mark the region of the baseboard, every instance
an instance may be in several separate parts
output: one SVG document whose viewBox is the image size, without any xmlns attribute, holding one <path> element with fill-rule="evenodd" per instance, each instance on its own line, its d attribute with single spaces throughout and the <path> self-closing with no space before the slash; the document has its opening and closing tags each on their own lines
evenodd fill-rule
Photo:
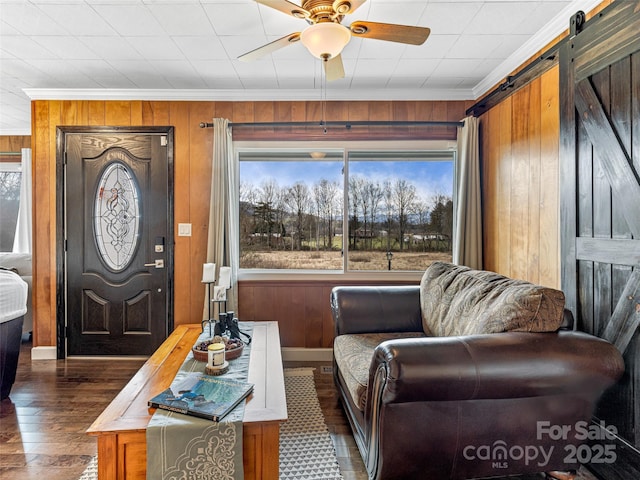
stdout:
<svg viewBox="0 0 640 480">
<path fill-rule="evenodd" d="M 38 347 L 33 347 L 31 350 L 31 360 L 57 360 L 57 348 L 54 346 L 40 346 Z"/>
<path fill-rule="evenodd" d="M 281 350 L 283 361 L 308 361 L 327 362 L 331 362 L 333 357 L 332 348 L 313 348 L 291 347 L 282 347 Z"/>
</svg>

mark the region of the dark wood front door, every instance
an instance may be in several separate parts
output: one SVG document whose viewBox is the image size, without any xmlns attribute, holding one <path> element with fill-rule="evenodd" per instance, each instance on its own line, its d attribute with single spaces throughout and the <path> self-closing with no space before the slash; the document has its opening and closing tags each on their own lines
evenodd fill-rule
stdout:
<svg viewBox="0 0 640 480">
<path fill-rule="evenodd" d="M 64 230 L 66 234 L 65 268 L 66 278 L 66 355 L 147 355 L 153 353 L 172 329 L 170 318 L 173 238 L 172 233 L 172 127 L 151 131 L 120 129 L 93 131 L 61 130 L 66 158 L 64 169 Z"/>
<path fill-rule="evenodd" d="M 615 2 L 580 30 L 581 21 L 572 22 L 572 38 L 562 47 L 560 58 L 561 150 L 562 287 L 567 296 L 567 306 L 574 312 L 579 329 L 606 339 L 615 345 L 624 355 L 626 371 L 620 382 L 604 395 L 596 412 L 597 420 L 616 432 L 615 440 L 609 437 L 594 442 L 614 452 L 613 461 L 591 461 L 589 467 L 603 478 L 630 480 L 640 479 L 640 336 L 638 332 L 640 319 L 640 160 L 640 1 Z"/>
</svg>

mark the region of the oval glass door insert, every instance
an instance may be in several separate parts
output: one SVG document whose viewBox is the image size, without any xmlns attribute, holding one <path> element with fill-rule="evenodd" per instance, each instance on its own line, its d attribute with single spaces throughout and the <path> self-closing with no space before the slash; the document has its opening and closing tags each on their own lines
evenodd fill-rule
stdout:
<svg viewBox="0 0 640 480">
<path fill-rule="evenodd" d="M 122 271 L 129 265 L 138 246 L 140 222 L 140 195 L 138 186 L 132 173 L 127 166 L 119 162 L 113 162 L 105 168 L 97 184 L 97 190 L 95 195 L 94 218 L 94 231 L 95 239 L 101 258 L 109 268 L 115 271 Z"/>
</svg>

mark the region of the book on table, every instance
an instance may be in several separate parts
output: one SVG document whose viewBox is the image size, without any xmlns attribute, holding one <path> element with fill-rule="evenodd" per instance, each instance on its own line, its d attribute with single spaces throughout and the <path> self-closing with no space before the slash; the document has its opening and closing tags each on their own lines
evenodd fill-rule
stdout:
<svg viewBox="0 0 640 480">
<path fill-rule="evenodd" d="M 219 421 L 230 412 L 253 391 L 253 384 L 236 380 L 198 373 L 194 373 L 174 382 L 172 386 L 148 401 L 148 406 L 203 418 L 215 421 Z"/>
</svg>

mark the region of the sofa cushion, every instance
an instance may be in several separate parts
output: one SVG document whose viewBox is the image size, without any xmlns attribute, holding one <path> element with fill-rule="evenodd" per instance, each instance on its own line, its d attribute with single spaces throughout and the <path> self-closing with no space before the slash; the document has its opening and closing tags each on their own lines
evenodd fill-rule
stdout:
<svg viewBox="0 0 640 480">
<path fill-rule="evenodd" d="M 424 273 L 420 287 L 420 297 L 423 329 L 427 336 L 450 336 L 495 333 L 510 331 L 533 332 L 557 331 L 562 322 L 565 297 L 562 291 L 519 280 L 515 280 L 489 271 L 473 270 L 467 267 L 438 262 L 434 262 Z"/>
<path fill-rule="evenodd" d="M 347 334 L 337 336 L 334 341 L 334 357 L 338 368 L 341 373 L 353 402 L 360 410 L 364 410 L 366 402 L 367 387 L 369 378 L 369 369 L 375 348 L 383 341 L 402 338 L 414 338 L 425 337 L 422 332 L 387 332 L 385 333 Z"/>
<path fill-rule="evenodd" d="M 15 269 L 20 276 L 32 276 L 32 254 L 20 253 L 2 252 L 0 255 L 0 267 L 3 267 L 11 269 Z"/>
</svg>

